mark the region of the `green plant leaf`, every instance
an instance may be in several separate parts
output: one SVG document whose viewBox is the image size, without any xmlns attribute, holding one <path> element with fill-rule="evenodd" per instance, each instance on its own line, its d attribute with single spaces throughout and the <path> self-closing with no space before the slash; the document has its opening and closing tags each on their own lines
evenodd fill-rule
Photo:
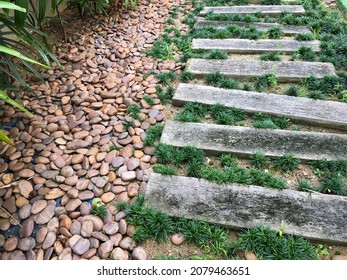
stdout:
<svg viewBox="0 0 347 280">
<path fill-rule="evenodd" d="M 1 99 L 6 102 L 17 108 L 26 113 L 30 116 L 32 117 L 35 116 L 31 113 L 21 105 L 9 97 L 8 96 L 3 90 L 0 90 L 0 99 Z"/>
<path fill-rule="evenodd" d="M 39 26 L 42 25 L 42 24 L 46 17 L 47 1 L 45 0 L 39 0 L 38 2 L 39 6 L 38 19 L 38 24 Z M 56 4 L 52 2 L 52 9 L 55 9 L 56 5 Z"/>
<path fill-rule="evenodd" d="M 10 145 L 13 145 L 13 143 L 11 139 L 5 134 L 3 130 L 0 130 L 0 142 L 3 142 Z"/>
<path fill-rule="evenodd" d="M 25 9 L 25 12 L 20 11 L 16 10 L 14 12 L 14 18 L 15 24 L 19 30 L 23 29 L 25 22 L 27 18 L 28 4 L 29 1 L 25 0 L 17 0 L 15 1 L 16 5 L 17 5 Z"/>
<path fill-rule="evenodd" d="M 26 12 L 26 9 L 19 6 L 13 3 L 6 2 L 4 1 L 0 1 L 0 8 L 5 9 L 18 10 L 16 11 Z"/>
<path fill-rule="evenodd" d="M 10 55 L 14 56 L 20 59 L 25 60 L 32 63 L 42 67 L 46 69 L 50 69 L 50 67 L 39 62 L 21 54 L 20 52 L 13 50 L 4 46 L 0 46 L 0 52 L 6 53 Z"/>
</svg>

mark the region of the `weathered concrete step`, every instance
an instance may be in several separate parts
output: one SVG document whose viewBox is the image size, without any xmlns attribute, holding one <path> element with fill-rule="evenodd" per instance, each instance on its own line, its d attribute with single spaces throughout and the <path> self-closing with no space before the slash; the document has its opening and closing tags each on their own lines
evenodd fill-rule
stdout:
<svg viewBox="0 0 347 280">
<path fill-rule="evenodd" d="M 284 25 L 276 23 L 269 23 L 257 22 L 251 23 L 236 21 L 215 21 L 207 20 L 201 17 L 197 17 L 197 21 L 194 26 L 194 28 L 199 29 L 210 26 L 212 26 L 218 29 L 223 29 L 231 25 L 235 25 L 241 28 L 247 28 L 254 27 L 259 31 L 265 32 L 271 29 L 276 27 L 281 28 L 282 32 L 286 33 L 284 34 L 290 35 L 302 33 L 311 33 L 308 27 L 304 26 L 288 25 Z"/>
<path fill-rule="evenodd" d="M 220 60 L 196 59 L 190 59 L 187 63 L 186 70 L 198 76 L 202 77 L 210 73 L 218 71 L 231 78 L 245 80 L 249 80 L 255 77 L 258 77 L 271 72 L 274 70 L 279 82 L 295 82 L 307 77 L 314 76 L 318 78 L 321 78 L 327 75 L 335 75 L 335 68 L 332 63 L 310 62 L 288 61 L 271 61 L 249 60 L 236 60 L 232 59 Z"/>
<path fill-rule="evenodd" d="M 199 14 L 203 16 L 209 13 L 220 14 L 249 14 L 260 13 L 266 16 L 275 16 L 279 15 L 283 12 L 289 12 L 295 15 L 301 15 L 305 13 L 305 8 L 301 5 L 253 5 L 251 6 L 215 6 L 217 7 L 209 6 L 205 7 Z"/>
<path fill-rule="evenodd" d="M 235 90 L 229 90 L 194 84 L 190 84 L 180 83 L 172 99 L 174 106 L 182 106 L 187 102 L 196 102 L 208 105 L 211 105 L 219 103 L 231 108 L 232 107 L 240 108 L 250 113 L 260 112 L 278 116 L 284 116 L 301 123 L 338 129 L 342 129 L 347 130 L 347 104 L 342 102 L 315 100 L 310 98 L 298 97 L 283 95 Z"/>
<path fill-rule="evenodd" d="M 161 139 L 161 143 L 179 147 L 194 146 L 205 151 L 207 154 L 214 155 L 222 153 L 231 153 L 241 157 L 248 157 L 257 152 L 261 152 L 270 157 L 279 157 L 287 154 L 291 154 L 296 158 L 306 161 L 324 159 L 330 160 L 343 159 L 347 159 L 347 135 L 327 133 L 281 130 L 261 129 L 256 129 L 247 127 L 219 125 L 214 124 L 200 123 L 167 122 L 164 128 Z"/>
<path fill-rule="evenodd" d="M 269 53 L 282 53 L 287 54 L 293 53 L 298 50 L 302 46 L 309 47 L 315 52 L 320 52 L 320 42 L 316 40 L 312 41 L 283 40 L 264 39 L 260 40 L 238 39 L 193 39 L 192 44 L 192 49 L 206 49 L 204 50 L 217 49 L 226 51 L 229 53 L 247 54 L 260 53 L 266 52 Z"/>
<path fill-rule="evenodd" d="M 254 186 L 248 186 L 235 184 L 225 185 L 220 185 L 203 180 L 192 178 L 176 176 L 166 176 L 153 173 L 150 177 L 145 195 L 147 203 L 171 216 L 201 220 L 237 229 L 250 228 L 261 225 L 265 225 L 277 232 L 283 220 L 285 233 L 301 236 L 311 239 L 336 243 L 347 243 L 347 197 L 331 195 L 314 194 L 289 190 L 277 190 Z"/>
</svg>

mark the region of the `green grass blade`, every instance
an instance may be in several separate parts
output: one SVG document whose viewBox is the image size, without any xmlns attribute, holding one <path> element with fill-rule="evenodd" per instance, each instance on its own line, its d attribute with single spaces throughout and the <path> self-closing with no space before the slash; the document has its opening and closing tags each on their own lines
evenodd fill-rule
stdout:
<svg viewBox="0 0 347 280">
<path fill-rule="evenodd" d="M 43 22 L 44 21 L 46 16 L 47 2 L 46 0 L 39 0 L 38 3 L 39 7 L 38 11 L 39 9 L 38 20 L 38 25 L 40 26 Z M 52 9 L 56 7 L 54 6 L 52 6 Z"/>
<path fill-rule="evenodd" d="M 26 9 L 21 7 L 21 6 L 16 5 L 16 4 L 3 1 L 0 1 L 0 8 L 3 9 L 9 9 L 19 11 L 25 13 L 26 11 Z"/>
<path fill-rule="evenodd" d="M 0 130 L 0 142 L 3 142 L 7 144 L 12 145 L 14 144 L 10 138 L 5 134 L 3 130 Z"/>
<path fill-rule="evenodd" d="M 11 49 L 4 46 L 0 46 L 0 52 L 1 52 L 14 56 L 18 58 L 32 63 L 46 69 L 50 69 L 50 67 L 39 62 L 35 60 L 29 58 L 23 55 L 19 52 Z"/>
<path fill-rule="evenodd" d="M 0 90 L 0 99 L 1 99 L 6 102 L 15 107 L 26 113 L 30 116 L 32 117 L 35 116 L 31 113 L 21 105 L 15 101 L 13 100 L 9 97 L 8 96 L 3 90 Z"/>
<path fill-rule="evenodd" d="M 28 4 L 29 1 L 25 0 L 17 0 L 15 1 L 16 5 L 17 5 L 25 9 L 25 12 L 20 11 L 16 10 L 14 12 L 14 18 L 15 24 L 19 30 L 23 29 L 25 22 L 27 18 Z"/>
</svg>

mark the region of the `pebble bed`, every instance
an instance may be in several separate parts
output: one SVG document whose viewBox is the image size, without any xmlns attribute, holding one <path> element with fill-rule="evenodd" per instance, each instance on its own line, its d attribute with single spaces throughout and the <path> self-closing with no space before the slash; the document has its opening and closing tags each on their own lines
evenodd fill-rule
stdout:
<svg viewBox="0 0 347 280">
<path fill-rule="evenodd" d="M 23 104 L 36 116 L 32 118 L 0 102 L 0 118 L 4 127 L 15 142 L 15 146 L 0 145 L 0 260 L 42 260 L 113 259 L 122 260 L 147 258 L 145 250 L 132 240 L 134 227 L 126 223 L 126 212 L 117 210 L 114 203 L 122 201 L 132 203 L 137 195 L 145 192 L 151 167 L 156 161 L 153 147 L 144 147 L 146 132 L 151 126 L 164 121 L 164 108 L 156 94 L 157 81 L 153 75 L 143 77 L 150 70 L 157 72 L 170 70 L 178 73 L 185 65 L 171 61 L 157 61 L 147 56 L 143 51 L 148 50 L 163 31 L 171 8 L 177 5 L 188 11 L 192 5 L 184 5 L 184 0 L 163 0 L 159 1 L 140 1 L 137 11 L 123 11 L 117 20 L 112 17 L 96 17 L 85 22 L 75 21 L 81 25 L 80 32 L 67 42 L 58 43 L 54 51 L 62 64 L 63 69 L 53 65 L 53 70 L 43 74 L 44 83 L 33 82 L 32 90 L 38 96 L 24 95 Z M 93 198 L 99 198 L 108 210 L 105 219 L 90 214 Z M 127 107 L 134 104 L 140 106 L 139 120 L 135 119 L 127 112 Z M 178 19 L 174 21 L 183 31 L 189 28 Z M 144 99 L 145 95 L 152 98 L 155 104 L 149 105 Z M 126 124 L 132 121 L 133 125 L 127 129 Z"/>
</svg>

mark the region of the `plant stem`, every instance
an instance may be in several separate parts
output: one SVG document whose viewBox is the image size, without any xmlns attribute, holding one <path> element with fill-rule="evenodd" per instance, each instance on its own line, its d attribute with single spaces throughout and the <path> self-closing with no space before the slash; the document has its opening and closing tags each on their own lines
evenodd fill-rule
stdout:
<svg viewBox="0 0 347 280">
<path fill-rule="evenodd" d="M 21 227 L 22 227 L 22 226 L 19 221 L 15 218 L 5 209 L 1 206 L 0 207 L 1 211 L 2 210 L 7 214 Z"/>
<path fill-rule="evenodd" d="M 30 0 L 30 5 L 34 13 L 35 17 L 38 23 L 38 16 L 36 8 L 36 6 L 34 5 L 32 0 Z"/>
</svg>

